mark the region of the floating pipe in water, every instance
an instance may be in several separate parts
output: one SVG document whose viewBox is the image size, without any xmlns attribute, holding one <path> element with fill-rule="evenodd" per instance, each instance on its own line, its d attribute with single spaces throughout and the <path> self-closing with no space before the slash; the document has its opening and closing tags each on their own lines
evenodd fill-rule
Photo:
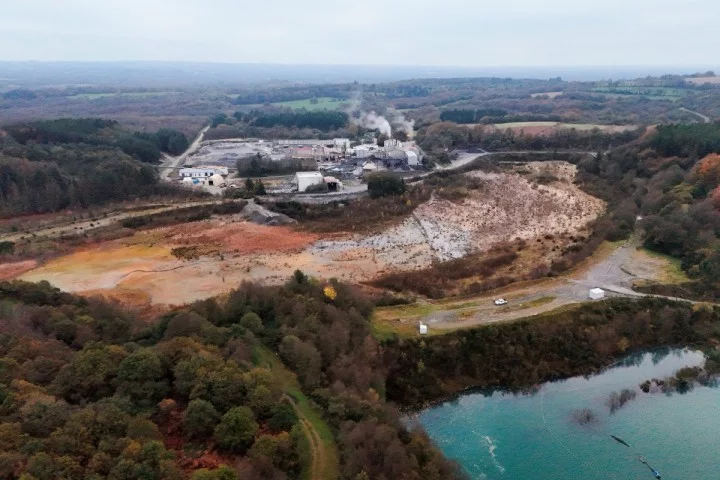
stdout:
<svg viewBox="0 0 720 480">
<path fill-rule="evenodd" d="M 620 438 L 616 436 L 612 435 L 610 435 L 613 439 L 629 448 L 630 446 L 630 445 Z"/>
</svg>

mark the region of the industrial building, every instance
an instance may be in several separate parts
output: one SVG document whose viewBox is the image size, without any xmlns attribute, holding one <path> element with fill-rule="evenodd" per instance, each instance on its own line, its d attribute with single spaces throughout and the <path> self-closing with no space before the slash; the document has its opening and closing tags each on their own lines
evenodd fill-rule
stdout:
<svg viewBox="0 0 720 480">
<path fill-rule="evenodd" d="M 214 175 L 228 176 L 228 168 L 224 167 L 192 167 L 190 168 L 182 168 L 179 172 L 180 177 L 185 178 L 208 178 Z"/>
<path fill-rule="evenodd" d="M 318 171 L 312 172 L 298 172 L 295 174 L 294 183 L 297 184 L 297 191 L 302 193 L 306 191 L 309 186 L 316 185 L 320 185 L 324 183 L 324 178 L 322 173 Z"/>
</svg>

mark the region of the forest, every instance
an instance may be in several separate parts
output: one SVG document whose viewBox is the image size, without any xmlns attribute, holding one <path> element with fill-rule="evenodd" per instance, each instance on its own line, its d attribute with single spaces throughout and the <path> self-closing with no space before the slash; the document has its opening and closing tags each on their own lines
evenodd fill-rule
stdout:
<svg viewBox="0 0 720 480">
<path fill-rule="evenodd" d="M 717 240 L 720 233 L 720 154 L 707 152 L 720 152 L 720 144 L 709 143 L 713 137 L 705 133 L 718 131 L 718 126 L 713 124 L 675 125 L 659 127 L 657 135 L 618 148 L 596 158 L 588 157 L 578 163 L 581 182 L 588 191 L 609 201 L 614 223 L 621 230 L 629 233 L 633 229 L 637 214 L 641 216 L 638 226 L 645 231 L 644 245 L 654 251 L 680 258 L 682 268 L 694 282 L 683 289 L 695 297 L 712 299 L 720 297 L 720 253 L 717 248 Z M 681 144 L 682 156 L 673 156 L 676 146 Z M 699 148 L 697 139 L 703 139 L 703 146 Z"/>
<path fill-rule="evenodd" d="M 322 284 L 298 272 L 283 287 L 272 287 L 244 284 L 221 301 L 209 299 L 172 311 L 149 323 L 117 305 L 98 298 L 84 298 L 61 292 L 46 283 L 32 284 L 17 281 L 0 283 L 0 432 L 0 476 L 7 479 L 44 480 L 67 478 L 234 480 L 299 478 L 308 467 L 307 446 L 295 402 L 307 402 L 331 428 L 342 479 L 464 479 L 458 466 L 445 460 L 423 432 L 404 428 L 397 410 L 383 400 L 387 379 L 381 348 L 371 334 L 368 320 L 374 302 L 353 287 L 333 282 Z M 301 391 L 290 389 L 280 370 L 292 368 L 300 383 Z M 286 367 L 267 362 L 277 354 Z"/>
<path fill-rule="evenodd" d="M 147 198 L 151 196 L 176 196 L 183 193 L 176 187 L 159 183 L 157 172 L 152 164 L 158 161 L 162 152 L 175 153 L 184 151 L 188 144 L 186 137 L 178 131 L 162 129 L 154 133 L 135 133 L 125 130 L 115 121 L 99 119 L 61 119 L 52 121 L 12 125 L 4 128 L 7 133 L 0 141 L 0 217 L 53 212 L 68 208 L 86 208 L 136 198 Z"/>
<path fill-rule="evenodd" d="M 688 303 L 674 303 L 665 300 L 646 298 L 637 300 L 627 299 L 614 299 L 599 303 L 586 304 L 575 309 L 552 313 L 540 318 L 459 331 L 421 339 L 391 339 L 384 342 L 384 362 L 388 369 L 387 398 L 391 400 L 418 407 L 466 389 L 500 387 L 518 390 L 530 389 L 542 382 L 591 373 L 611 363 L 615 359 L 631 352 L 662 345 L 709 345 L 720 337 L 720 309 L 711 307 L 695 308 Z"/>
<path fill-rule="evenodd" d="M 416 141 L 425 151 L 431 154 L 453 149 L 478 146 L 491 151 L 514 150 L 542 150 L 575 149 L 588 150 L 605 149 L 618 145 L 624 144 L 636 139 L 643 133 L 644 129 L 629 130 L 617 133 L 610 133 L 595 129 L 587 131 L 571 129 L 559 129 L 547 135 L 529 135 L 507 129 L 497 128 L 482 125 L 470 126 L 465 126 L 450 122 L 440 122 L 421 129 L 417 132 Z"/>
</svg>

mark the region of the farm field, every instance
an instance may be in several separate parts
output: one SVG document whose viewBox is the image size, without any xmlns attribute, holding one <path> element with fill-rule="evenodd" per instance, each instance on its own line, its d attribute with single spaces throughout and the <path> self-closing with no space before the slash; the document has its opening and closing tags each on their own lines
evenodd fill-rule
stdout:
<svg viewBox="0 0 720 480">
<path fill-rule="evenodd" d="M 706 77 L 693 77 L 685 78 L 685 81 L 691 83 L 698 85 L 707 84 L 720 84 L 720 76 L 708 76 Z"/>
<path fill-rule="evenodd" d="M 410 217 L 376 234 L 366 235 L 338 233 L 322 235 L 303 232 L 287 226 L 267 226 L 250 223 L 239 217 L 228 216 L 171 227 L 158 228 L 139 232 L 132 237 L 109 241 L 55 259 L 35 268 L 31 265 L 18 266 L 19 271 L 31 268 L 19 277 L 29 281 L 47 280 L 66 291 L 76 292 L 106 290 L 123 292 L 129 296 L 141 291 L 154 304 L 180 304 L 221 294 L 248 280 L 271 284 L 283 283 L 297 268 L 319 278 L 334 278 L 353 283 L 367 282 L 389 273 L 430 267 L 434 262 L 454 259 L 489 250 L 499 244 L 521 241 L 544 246 L 548 251 L 537 251 L 541 258 L 551 262 L 571 241 L 571 237 L 588 235 L 587 225 L 604 211 L 605 203 L 586 194 L 572 183 L 576 167 L 563 162 L 526 164 L 526 170 L 548 174 L 557 179 L 549 184 L 534 183 L 532 174 L 474 172 L 468 173 L 480 186 L 463 199 L 453 202 L 434 197 L 417 207 Z"/>
<path fill-rule="evenodd" d="M 344 104 L 349 102 L 345 99 L 336 99 L 329 97 L 319 97 L 315 103 L 310 99 L 297 100 L 271 103 L 270 105 L 275 106 L 296 109 L 305 109 L 310 111 L 319 110 L 334 110 L 339 108 Z M 259 108 L 263 106 L 262 104 L 257 104 L 253 105 L 247 105 L 248 107 Z"/>
</svg>

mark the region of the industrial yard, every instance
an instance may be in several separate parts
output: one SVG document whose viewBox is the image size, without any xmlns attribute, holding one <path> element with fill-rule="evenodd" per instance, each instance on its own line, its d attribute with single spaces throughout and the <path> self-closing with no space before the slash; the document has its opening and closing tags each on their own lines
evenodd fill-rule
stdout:
<svg viewBox="0 0 720 480">
<path fill-rule="evenodd" d="M 191 187 L 202 188 L 216 194 L 222 193 L 224 188 L 243 188 L 243 178 L 252 177 L 267 178 L 268 193 L 305 193 L 308 187 L 326 184 L 328 188 L 310 189 L 316 193 L 324 191 L 338 192 L 346 187 L 358 187 L 367 175 L 380 171 L 391 171 L 401 173 L 411 173 L 422 169 L 423 151 L 412 141 L 401 142 L 393 139 L 386 139 L 381 147 L 374 139 L 367 139 L 368 143 L 357 143 L 353 146 L 348 138 L 324 139 L 276 140 L 246 139 L 211 140 L 199 143 L 185 159 L 182 167 L 172 179 Z M 300 182 L 295 172 L 307 173 L 315 171 L 315 175 L 305 175 L 305 179 L 314 179 Z"/>
</svg>

